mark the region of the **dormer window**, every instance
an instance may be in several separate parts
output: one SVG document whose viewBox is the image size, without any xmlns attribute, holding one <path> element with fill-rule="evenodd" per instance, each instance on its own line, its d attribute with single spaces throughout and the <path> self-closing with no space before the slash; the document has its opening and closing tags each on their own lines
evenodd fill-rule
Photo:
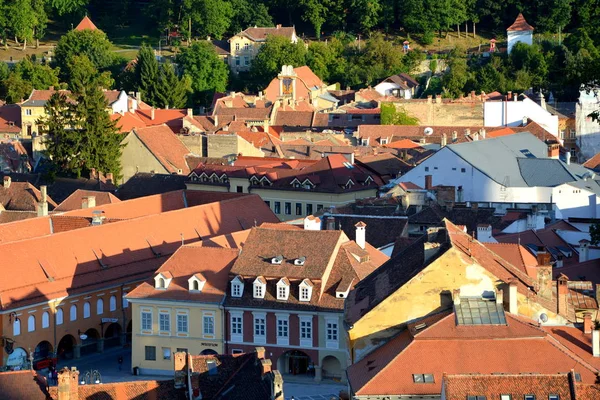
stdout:
<svg viewBox="0 0 600 400">
<path fill-rule="evenodd" d="M 165 272 L 161 272 L 155 276 L 154 281 L 155 279 L 155 287 L 156 289 L 165 290 L 167 289 L 173 277 L 170 272 L 166 271 Z"/>
<path fill-rule="evenodd" d="M 305 279 L 300 283 L 299 288 L 299 300 L 302 301 L 310 301 L 311 299 L 313 286 L 314 286 L 312 282 L 309 279 Z"/>
<path fill-rule="evenodd" d="M 354 181 L 353 183 L 352 179 L 349 179 L 347 183 L 345 184 L 345 188 L 349 189 L 350 188 L 354 185 Z"/>
<path fill-rule="evenodd" d="M 197 273 L 188 279 L 189 291 L 197 292 L 201 292 L 206 281 L 202 274 L 198 273 Z"/>
<path fill-rule="evenodd" d="M 290 283 L 288 279 L 284 277 L 284 278 L 280 279 L 278 283 L 277 284 L 277 300 L 288 300 L 289 294 Z"/>
<path fill-rule="evenodd" d="M 254 280 L 253 285 L 253 297 L 256 298 L 264 299 L 265 294 L 266 290 L 266 281 L 264 277 L 260 276 Z"/>
<path fill-rule="evenodd" d="M 231 296 L 234 297 L 238 298 L 242 297 L 244 288 L 244 282 L 242 278 L 238 274 L 231 282 Z"/>
<path fill-rule="evenodd" d="M 291 185 L 295 188 L 301 188 L 302 186 L 301 182 L 296 178 L 294 178 L 291 183 Z"/>
<path fill-rule="evenodd" d="M 303 266 L 305 264 L 306 258 L 305 256 L 302 256 L 294 260 L 294 265 L 299 266 Z"/>
<path fill-rule="evenodd" d="M 271 260 L 271 264 L 276 265 L 281 265 L 283 261 L 283 257 L 282 255 L 278 255 L 278 256 L 272 258 Z"/>
</svg>

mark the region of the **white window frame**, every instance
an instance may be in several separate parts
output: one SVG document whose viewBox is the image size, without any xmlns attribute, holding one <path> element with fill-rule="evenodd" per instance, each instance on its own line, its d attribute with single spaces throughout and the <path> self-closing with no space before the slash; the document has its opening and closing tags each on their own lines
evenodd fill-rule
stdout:
<svg viewBox="0 0 600 400">
<path fill-rule="evenodd" d="M 62 308 L 57 308 L 56 311 L 56 325 L 62 325 L 64 322 L 64 312 Z"/>
<path fill-rule="evenodd" d="M 298 295 L 299 301 L 304 302 L 308 302 L 311 300 L 312 294 L 312 286 L 310 286 L 307 282 L 307 278 L 300 283 L 299 287 L 299 291 Z M 307 293 L 306 297 L 303 292 L 303 291 L 304 291 L 308 292 Z"/>
<path fill-rule="evenodd" d="M 100 299 L 97 299 L 97 315 L 102 315 L 104 312 L 104 303 L 102 298 L 98 298 Z"/>
<path fill-rule="evenodd" d="M 86 301 L 83 306 L 83 318 L 86 319 L 91 317 L 91 305 L 89 301 Z"/>
<path fill-rule="evenodd" d="M 204 338 L 208 338 L 210 339 L 215 338 L 215 313 L 213 312 L 203 312 L 202 315 L 202 337 Z M 207 333 L 206 328 L 208 327 L 212 327 L 212 332 Z M 207 324 L 207 319 L 209 319 L 210 323 L 211 324 Z"/>
<path fill-rule="evenodd" d="M 77 320 L 77 306 L 76 304 L 72 304 L 70 307 L 69 319 L 71 322 Z"/>
<path fill-rule="evenodd" d="M 19 336 L 21 333 L 21 321 L 18 317 L 14 319 L 13 326 L 13 336 Z"/>
<path fill-rule="evenodd" d="M 236 276 L 231 282 L 231 296 L 237 298 L 241 298 L 243 295 L 244 288 L 244 284 L 240 277 Z"/>
<path fill-rule="evenodd" d="M 116 311 L 117 306 L 116 305 L 116 296 L 112 295 L 109 300 L 109 311 Z"/>
<path fill-rule="evenodd" d="M 288 300 L 289 296 L 290 286 L 281 279 L 277 284 L 277 300 Z"/>
<path fill-rule="evenodd" d="M 265 312 L 253 312 L 253 327 L 254 343 L 259 344 L 266 344 L 267 325 L 266 321 L 267 321 Z M 257 335 L 257 331 L 259 332 Z"/>
<path fill-rule="evenodd" d="M 180 336 L 185 337 L 189 336 L 190 330 L 190 326 L 189 311 L 187 310 L 180 309 L 176 310 L 176 328 L 177 336 Z M 181 329 L 180 328 L 180 317 L 182 317 L 182 322 L 185 321 L 185 330 Z"/>
<path fill-rule="evenodd" d="M 236 343 L 243 343 L 243 311 L 230 311 L 230 341 Z"/>
<path fill-rule="evenodd" d="M 50 324 L 50 314 L 48 311 L 44 311 L 42 315 L 42 328 L 49 328 Z"/>
<path fill-rule="evenodd" d="M 151 308 L 141 308 L 140 311 L 140 330 L 142 334 L 152 334 L 153 330 L 153 313 Z M 145 321 L 145 317 L 147 317 L 147 321 Z M 149 322 L 149 326 L 148 326 L 146 322 Z"/>
<path fill-rule="evenodd" d="M 266 290 L 266 284 L 261 282 L 258 278 L 256 278 L 253 283 L 253 298 L 259 298 L 264 299 Z"/>
<path fill-rule="evenodd" d="M 159 334 L 162 335 L 170 335 L 171 333 L 171 315 L 170 310 L 166 309 L 159 309 L 158 316 L 159 314 L 158 322 Z M 162 320 L 163 315 L 167 317 L 166 322 L 166 328 L 168 329 L 163 329 L 163 318 Z"/>
<path fill-rule="evenodd" d="M 299 329 L 300 347 L 313 347 L 313 315 L 299 315 Z"/>
<path fill-rule="evenodd" d="M 339 345 L 340 327 L 339 318 L 333 317 L 325 318 L 325 330 L 326 348 L 331 349 L 338 349 Z"/>
<path fill-rule="evenodd" d="M 34 315 L 29 315 L 28 320 L 28 332 L 34 332 L 36 329 L 36 319 Z"/>
<path fill-rule="evenodd" d="M 276 327 L 277 345 L 284 345 L 289 346 L 289 338 L 290 334 L 289 329 L 290 326 L 289 321 L 289 314 L 284 314 L 276 313 Z M 285 333 L 285 335 L 282 334 Z"/>
</svg>

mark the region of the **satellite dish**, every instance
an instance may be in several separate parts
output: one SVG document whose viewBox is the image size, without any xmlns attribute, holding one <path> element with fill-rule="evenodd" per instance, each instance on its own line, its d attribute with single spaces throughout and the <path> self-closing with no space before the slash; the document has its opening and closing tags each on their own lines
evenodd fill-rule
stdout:
<svg viewBox="0 0 600 400">
<path fill-rule="evenodd" d="M 82 334 L 79 336 L 81 340 L 85 340 L 89 337 L 85 334 Z"/>
<path fill-rule="evenodd" d="M 428 127 L 424 129 L 424 134 L 428 136 L 432 135 L 433 133 L 433 129 L 430 127 Z"/>
<path fill-rule="evenodd" d="M 543 323 L 546 323 L 548 321 L 548 317 L 547 314 L 543 313 L 539 316 L 539 320 Z"/>
</svg>

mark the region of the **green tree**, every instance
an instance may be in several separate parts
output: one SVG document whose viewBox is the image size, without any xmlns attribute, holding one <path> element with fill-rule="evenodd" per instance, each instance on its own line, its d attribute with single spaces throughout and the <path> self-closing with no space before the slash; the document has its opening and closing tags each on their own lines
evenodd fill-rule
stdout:
<svg viewBox="0 0 600 400">
<path fill-rule="evenodd" d="M 258 88 L 264 88 L 272 79 L 276 77 L 283 65 L 291 65 L 295 67 L 306 65 L 306 50 L 304 45 L 300 40 L 297 44 L 291 43 L 289 39 L 281 36 L 269 36 L 266 41 L 261 47 L 252 63 L 250 73 Z"/>
<path fill-rule="evenodd" d="M 33 88 L 30 82 L 23 79 L 17 74 L 11 73 L 7 78 L 2 81 L 2 96 L 7 103 L 17 103 L 23 101 L 31 92 Z"/>
<path fill-rule="evenodd" d="M 418 125 L 419 121 L 418 119 L 409 115 L 402 107 L 399 111 L 393 103 L 381 103 L 381 125 Z"/>
<path fill-rule="evenodd" d="M 540 88 L 547 82 L 548 68 L 548 64 L 540 46 L 535 44 L 531 45 L 519 42 L 512 49 L 510 56 L 510 61 L 516 74 L 521 70 L 527 71 L 527 74 L 521 73 L 520 78 L 521 76 L 519 87 L 525 89 L 521 85 L 527 82 L 525 78 L 526 75 L 531 77 L 531 85 Z"/>
<path fill-rule="evenodd" d="M 233 15 L 233 9 L 231 3 L 226 0 L 183 0 L 184 21 L 181 24 L 187 28 L 183 31 L 187 33 L 188 19 L 191 19 L 193 29 L 200 37 L 204 37 L 210 36 L 219 39 L 221 39 L 230 26 Z"/>
<path fill-rule="evenodd" d="M 249 0 L 231 0 L 232 9 L 233 13 L 229 30 L 230 33 L 237 33 L 251 26 L 269 27 L 273 26 L 273 21 L 270 15 L 267 6 L 263 3 L 250 2 Z"/>
<path fill-rule="evenodd" d="M 302 20 L 309 22 L 313 26 L 315 33 L 316 38 L 319 39 L 321 36 L 321 30 L 323 25 L 326 21 L 327 17 L 329 13 L 330 0 L 301 0 L 300 4 L 303 9 Z"/>
<path fill-rule="evenodd" d="M 464 88 L 469 78 L 469 72 L 466 59 L 455 50 L 450 54 L 450 57 L 448 63 L 449 71 L 442 77 L 442 82 L 446 95 L 455 98 L 464 93 Z"/>
<path fill-rule="evenodd" d="M 596 245 L 600 242 L 600 224 L 598 223 L 594 223 L 590 225 L 589 230 L 591 238 L 591 244 L 595 246 Z"/>
<path fill-rule="evenodd" d="M 107 71 L 99 73 L 87 56 L 83 55 L 76 55 L 71 57 L 67 66 L 68 70 L 68 74 L 70 78 L 68 82 L 68 87 L 71 91 L 76 92 L 82 90 L 76 86 L 82 82 L 88 77 L 94 78 L 99 86 L 105 89 L 113 87 L 114 81 L 111 74 Z"/>
<path fill-rule="evenodd" d="M 159 104 L 159 106 L 163 108 L 167 107 L 174 108 L 184 108 L 187 104 L 188 93 L 191 91 L 191 79 L 187 76 L 180 78 L 176 74 L 174 66 L 170 63 L 164 63 L 161 68 L 157 95 Z"/>
<path fill-rule="evenodd" d="M 382 6 L 379 0 L 352 0 L 351 4 L 354 17 L 358 24 L 361 31 L 364 32 L 369 32 L 377 25 L 381 22 L 381 18 Z"/>
<path fill-rule="evenodd" d="M 17 45 L 19 38 L 23 40 L 23 50 L 25 50 L 27 42 L 33 40 L 35 27 L 37 24 L 37 19 L 35 11 L 33 7 L 32 0 L 15 0 L 12 4 L 8 6 L 7 11 L 8 15 L 10 15 L 9 22 L 10 28 L 14 35 Z"/>
<path fill-rule="evenodd" d="M 32 62 L 31 58 L 28 56 L 16 63 L 14 68 L 13 73 L 25 81 L 30 83 L 33 89 L 45 90 L 51 87 L 59 87 L 58 71 L 47 65 L 44 65 Z"/>
<path fill-rule="evenodd" d="M 71 57 L 75 55 L 86 55 L 97 70 L 103 71 L 112 65 L 114 58 L 111 49 L 112 45 L 105 33 L 99 30 L 85 30 L 81 31 L 71 30 L 58 41 L 55 52 L 55 62 L 61 71 L 68 71 L 67 65 Z M 63 76 L 66 80 L 69 77 Z"/>
<path fill-rule="evenodd" d="M 88 4 L 89 0 L 50 0 L 49 3 L 52 7 L 57 12 L 59 16 L 78 12 L 82 11 L 87 4 Z"/>
<path fill-rule="evenodd" d="M 209 105 L 215 92 L 224 92 L 227 87 L 229 71 L 227 66 L 217 55 L 212 45 L 205 42 L 195 42 L 188 48 L 184 48 L 181 53 L 177 56 L 177 62 L 183 69 L 184 75 L 188 76 L 192 83 L 192 89 L 195 100 L 205 105 Z"/>
<path fill-rule="evenodd" d="M 154 50 L 149 46 L 144 44 L 140 49 L 137 56 L 137 61 L 135 65 L 135 77 L 137 86 L 135 91 L 139 91 L 142 97 L 143 101 L 153 106 L 158 106 L 159 64 L 154 54 Z"/>
</svg>

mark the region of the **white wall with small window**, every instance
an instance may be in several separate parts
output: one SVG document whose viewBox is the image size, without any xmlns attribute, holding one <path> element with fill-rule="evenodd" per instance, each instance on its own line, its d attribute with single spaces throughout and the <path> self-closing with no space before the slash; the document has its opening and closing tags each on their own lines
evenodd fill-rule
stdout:
<svg viewBox="0 0 600 400">
<path fill-rule="evenodd" d="M 299 288 L 299 300 L 305 302 L 311 301 L 313 285 L 311 281 L 309 279 L 305 279 L 300 283 Z"/>
<path fill-rule="evenodd" d="M 243 311 L 230 311 L 230 341 L 233 342 L 239 343 L 243 342 Z"/>
<path fill-rule="evenodd" d="M 244 288 L 244 282 L 242 278 L 238 275 L 239 276 L 234 277 L 232 281 L 231 282 L 231 296 L 237 298 L 242 297 Z"/>
<path fill-rule="evenodd" d="M 313 347 L 313 315 L 299 315 L 299 327 L 300 347 Z"/>
<path fill-rule="evenodd" d="M 289 345 L 289 314 L 276 313 L 276 314 L 277 344 L 280 345 Z"/>
<path fill-rule="evenodd" d="M 266 291 L 266 281 L 264 277 L 260 276 L 253 281 L 253 297 L 255 298 L 259 298 L 264 299 Z"/>
<path fill-rule="evenodd" d="M 169 309 L 160 309 L 158 310 L 159 320 L 159 335 L 170 335 L 171 333 L 171 314 Z"/>
<path fill-rule="evenodd" d="M 157 274 L 154 278 L 155 282 L 155 287 L 156 289 L 165 290 L 169 287 L 170 284 L 172 279 L 172 275 L 168 272 L 162 272 Z"/>
<path fill-rule="evenodd" d="M 325 332 L 326 348 L 331 349 L 339 349 L 339 334 L 340 336 L 339 327 L 339 317 L 325 317 Z"/>
<path fill-rule="evenodd" d="M 254 344 L 266 344 L 266 312 L 253 312 L 253 318 L 254 340 Z"/>
<path fill-rule="evenodd" d="M 277 288 L 277 300 L 288 300 L 290 287 L 290 283 L 288 279 L 284 277 L 279 280 L 276 286 Z"/>
<path fill-rule="evenodd" d="M 153 325 L 152 316 L 153 313 L 151 308 L 141 308 L 140 311 L 140 325 L 141 333 L 144 334 L 152 334 L 153 329 Z"/>
<path fill-rule="evenodd" d="M 189 310 L 180 309 L 176 310 L 176 311 L 177 327 L 176 325 L 177 331 L 177 336 L 189 336 Z"/>
<path fill-rule="evenodd" d="M 202 312 L 202 337 L 205 338 L 211 339 L 215 338 L 215 312 Z"/>
<path fill-rule="evenodd" d="M 188 287 L 189 291 L 194 292 L 201 292 L 206 282 L 206 280 L 202 275 L 198 274 L 197 274 L 195 275 L 194 275 L 188 279 Z"/>
</svg>

